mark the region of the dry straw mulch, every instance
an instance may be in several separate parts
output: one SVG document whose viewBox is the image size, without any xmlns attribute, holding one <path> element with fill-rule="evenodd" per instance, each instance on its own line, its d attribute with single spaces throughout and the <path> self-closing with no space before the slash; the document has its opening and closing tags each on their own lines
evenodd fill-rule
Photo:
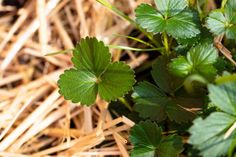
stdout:
<svg viewBox="0 0 236 157">
<path fill-rule="evenodd" d="M 98 98 L 95 105 L 91 107 L 84 107 L 64 100 L 58 93 L 57 80 L 59 75 L 67 68 L 71 66 L 71 54 L 63 54 L 52 56 L 45 56 L 45 54 L 65 49 L 71 49 L 80 38 L 87 36 L 95 36 L 99 39 L 104 41 L 108 44 L 129 46 L 127 40 L 123 38 L 112 35 L 115 34 L 129 34 L 133 29 L 128 22 L 115 15 L 94 0 L 27 0 L 21 9 L 13 6 L 4 6 L 1 0 L 0 10 L 1 14 L 0 19 L 0 156 L 11 156 L 15 157 L 28 156 L 108 156 L 106 155 L 129 156 L 128 153 L 132 147 L 127 140 L 129 128 L 135 124 L 124 116 L 111 117 L 111 113 L 107 110 L 108 104 Z M 148 58 L 145 54 L 136 55 L 128 51 L 112 50 L 113 60 L 119 60 L 122 55 L 126 54 L 130 57 L 126 62 L 133 68 L 138 66 Z M 132 17 L 134 17 L 134 8 L 145 0 L 111 0 L 110 2 Z"/>
</svg>

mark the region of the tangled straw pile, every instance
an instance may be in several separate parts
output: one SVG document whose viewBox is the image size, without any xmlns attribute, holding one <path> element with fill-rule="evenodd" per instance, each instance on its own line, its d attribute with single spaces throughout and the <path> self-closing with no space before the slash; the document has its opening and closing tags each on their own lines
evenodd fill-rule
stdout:
<svg viewBox="0 0 236 157">
<path fill-rule="evenodd" d="M 128 46 L 128 41 L 123 38 L 112 35 L 115 34 L 129 34 L 133 29 L 127 21 L 125 21 L 113 14 L 94 0 L 27 0 L 21 8 L 17 8 L 13 6 L 0 5 L 0 10 L 1 14 L 0 21 L 0 156 L 66 156 L 97 156 L 114 155 L 129 156 L 128 152 L 131 147 L 127 140 L 129 128 L 135 124 L 125 117 L 116 116 L 116 118 L 112 118 L 110 113 L 107 109 L 108 104 L 98 99 L 93 107 L 83 107 L 65 100 L 58 93 L 57 81 L 58 77 L 63 70 L 71 65 L 71 54 L 63 54 L 52 56 L 45 56 L 45 54 L 60 50 L 73 48 L 75 43 L 83 37 L 88 36 L 94 36 L 110 44 L 116 45 L 120 44 Z M 121 56 L 126 52 L 130 58 L 126 61 L 130 66 L 134 68 L 138 66 L 148 58 L 145 54 L 134 54 L 128 51 L 112 50 L 113 60 L 119 60 Z M 134 8 L 144 0 L 135 1 L 135 0 L 114 0 L 109 1 L 133 18 Z"/>
</svg>

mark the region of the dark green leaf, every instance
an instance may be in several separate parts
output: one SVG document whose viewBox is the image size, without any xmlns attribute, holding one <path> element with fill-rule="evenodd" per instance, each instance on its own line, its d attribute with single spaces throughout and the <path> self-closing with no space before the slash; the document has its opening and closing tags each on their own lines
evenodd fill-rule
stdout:
<svg viewBox="0 0 236 157">
<path fill-rule="evenodd" d="M 169 59 L 168 58 L 164 56 L 160 56 L 155 63 L 156 64 L 153 64 L 151 73 L 153 78 L 155 82 L 161 89 L 167 93 L 172 93 L 181 86 L 183 80 L 175 77 L 169 73 L 168 68 Z"/>
<path fill-rule="evenodd" d="M 141 122 L 133 127 L 130 132 L 130 138 L 131 142 L 134 146 L 134 148 L 131 153 L 131 157 L 176 157 L 181 153 L 183 149 L 182 144 L 182 138 L 175 135 L 172 135 L 165 137 L 161 135 L 162 131 L 163 130 L 159 127 L 158 127 L 156 123 L 152 123 L 151 121 L 144 121 L 146 122 Z"/>
<path fill-rule="evenodd" d="M 194 114 L 181 107 L 181 104 L 176 103 L 173 98 L 167 96 L 157 87 L 147 82 L 141 82 L 134 88 L 134 92 L 132 96 L 133 97 L 135 102 L 136 102 L 135 106 L 135 110 L 139 113 L 141 117 L 147 118 L 151 118 L 153 120 L 157 120 L 155 121 L 160 122 L 166 119 L 168 115 L 171 121 L 176 121 L 177 123 L 186 122 L 193 119 L 194 118 Z"/>
<path fill-rule="evenodd" d="M 165 108 L 163 104 L 163 102 L 166 97 L 166 96 L 160 89 L 153 85 L 147 82 L 142 82 L 137 85 L 139 86 L 134 87 L 134 92 L 132 96 L 134 99 L 136 103 L 135 106 L 135 110 L 138 111 L 141 117 L 155 119 L 153 120 L 161 121 L 165 120 L 167 116 L 165 112 Z"/>
</svg>

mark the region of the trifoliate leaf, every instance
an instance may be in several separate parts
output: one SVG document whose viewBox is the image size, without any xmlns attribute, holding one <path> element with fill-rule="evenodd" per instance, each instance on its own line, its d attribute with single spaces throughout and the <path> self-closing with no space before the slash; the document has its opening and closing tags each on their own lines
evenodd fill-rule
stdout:
<svg viewBox="0 0 236 157">
<path fill-rule="evenodd" d="M 144 121 L 146 122 L 141 122 L 133 127 L 130 132 L 130 138 L 131 142 L 134 146 L 134 148 L 131 152 L 131 157 L 176 157 L 182 152 L 183 148 L 182 140 L 181 137 L 174 135 L 170 135 L 166 137 L 161 135 L 162 131 L 162 129 L 155 123 L 150 122 L 152 121 Z"/>
<path fill-rule="evenodd" d="M 236 5 L 234 0 L 228 0 L 227 4 L 225 5 L 225 9 L 223 10 L 215 10 L 210 13 L 208 18 L 207 19 L 206 24 L 207 22 L 207 26 L 214 35 L 221 35 L 225 34 L 228 39 L 236 39 L 236 11 L 235 7 Z"/>
<path fill-rule="evenodd" d="M 160 122 L 166 119 L 167 115 L 171 121 L 176 121 L 177 123 L 186 122 L 193 119 L 195 115 L 191 112 L 190 112 L 185 109 L 172 98 L 167 96 L 163 91 L 154 85 L 150 83 L 146 82 L 141 82 L 135 87 L 134 88 L 134 92 L 132 96 L 133 97 L 135 102 L 136 102 L 135 106 L 135 110 L 139 113 L 141 117 L 146 118 L 150 118 L 153 120 L 157 120 L 155 121 Z"/>
<path fill-rule="evenodd" d="M 132 69 L 123 62 L 119 62 L 111 63 L 111 56 L 108 48 L 103 44 L 105 43 L 100 42 L 95 38 L 90 38 L 86 38 L 81 40 L 80 42 L 73 51 L 73 55 L 72 62 L 74 63 L 75 69 L 66 70 L 60 77 L 58 82 L 60 90 L 58 91 L 66 98 L 64 99 L 70 100 L 75 103 L 79 102 L 85 105 L 89 105 L 93 104 L 98 93 L 104 100 L 109 102 L 118 98 L 122 96 L 128 92 L 131 88 L 135 82 L 134 77 L 134 73 Z"/>
<path fill-rule="evenodd" d="M 158 33 L 167 32 L 167 34 L 172 36 L 175 38 L 189 38 L 194 37 L 198 34 L 200 33 L 198 26 L 197 14 L 194 11 L 185 9 L 187 6 L 187 1 L 185 0 L 155 0 L 155 3 L 157 7 L 157 10 L 155 9 L 151 6 L 147 4 L 142 4 L 136 8 L 136 21 L 138 24 L 149 32 L 152 32 L 156 34 Z"/>
<path fill-rule="evenodd" d="M 236 82 L 229 82 L 227 83 L 216 86 L 216 85 L 208 85 L 209 92 L 209 96 L 212 103 L 219 108 L 223 112 L 214 112 L 209 115 L 206 119 L 199 118 L 194 120 L 194 124 L 189 130 L 191 134 L 189 142 L 191 144 L 196 148 L 200 150 L 203 157 L 209 157 L 207 156 L 215 157 L 219 157 L 227 154 L 227 152 L 231 145 L 232 141 L 236 139 L 236 134 L 235 127 L 232 131 L 232 126 L 235 125 L 236 119 L 236 101 L 235 97 L 236 91 Z"/>
<path fill-rule="evenodd" d="M 185 77 L 191 74 L 199 74 L 205 77 L 210 80 L 215 77 L 216 73 L 216 70 L 213 65 L 216 61 L 218 57 L 218 54 L 216 49 L 211 45 L 203 44 L 205 45 L 196 45 L 198 46 L 192 48 L 187 54 L 187 56 L 186 58 L 182 56 L 179 57 L 175 59 L 173 59 L 169 66 L 169 70 L 174 74 L 181 77 Z"/>
</svg>

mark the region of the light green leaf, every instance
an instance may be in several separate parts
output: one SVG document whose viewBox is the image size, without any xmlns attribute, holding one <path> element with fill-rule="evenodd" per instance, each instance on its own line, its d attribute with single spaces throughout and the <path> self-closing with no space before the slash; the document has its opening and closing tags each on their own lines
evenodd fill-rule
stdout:
<svg viewBox="0 0 236 157">
<path fill-rule="evenodd" d="M 135 12 L 136 12 L 136 21 L 142 28 L 147 29 L 148 32 L 152 32 L 156 34 L 159 33 L 165 32 L 169 35 L 173 36 L 175 38 L 183 38 L 181 39 L 194 37 L 201 32 L 198 28 L 198 24 L 199 20 L 197 13 L 192 10 L 189 10 L 185 9 L 187 6 L 187 1 L 185 0 L 156 0 L 155 2 L 158 9 L 158 10 L 147 4 L 142 4 L 138 6 Z"/>
<path fill-rule="evenodd" d="M 207 26 L 214 35 L 221 35 L 225 34 L 228 39 L 236 39 L 236 11 L 235 7 L 236 5 L 234 0 L 228 0 L 227 4 L 225 5 L 225 9 L 223 10 L 215 10 L 210 13 L 208 18 L 207 19 Z"/>
<path fill-rule="evenodd" d="M 236 83 L 235 81 L 229 82 L 217 86 L 213 85 L 208 85 L 209 95 L 210 99 L 213 105 L 217 106 L 222 112 L 212 112 L 206 119 L 199 118 L 195 120 L 193 125 L 189 130 L 191 134 L 189 141 L 195 148 L 199 149 L 203 157 L 207 157 L 209 156 L 214 157 L 218 157 L 226 155 L 232 143 L 236 138 L 235 123 L 236 125 L 236 108 L 235 110 L 236 102 L 235 96 L 236 90 Z"/>
<path fill-rule="evenodd" d="M 202 45 L 196 45 L 198 46 L 192 48 L 187 54 L 187 56 L 186 58 L 182 56 L 179 57 L 175 59 L 173 59 L 169 66 L 169 70 L 174 74 L 181 77 L 185 77 L 191 74 L 199 74 L 205 77 L 210 80 L 215 77 L 216 73 L 216 70 L 213 65 L 216 61 L 218 57 L 218 54 L 216 48 L 213 47 L 213 45 L 204 44 Z"/>
<path fill-rule="evenodd" d="M 182 151 L 183 150 L 182 141 L 181 137 L 174 135 L 172 135 L 165 137 L 161 135 L 162 129 L 158 127 L 156 123 L 152 123 L 151 121 L 144 121 L 146 122 L 141 122 L 133 127 L 130 132 L 130 138 L 131 142 L 134 146 L 134 148 L 131 152 L 131 157 L 157 157 L 155 156 L 162 157 L 177 157 Z"/>
<path fill-rule="evenodd" d="M 173 59 L 170 65 L 169 64 L 169 69 L 171 73 L 175 74 L 177 76 L 184 77 L 186 76 L 191 72 L 192 66 L 187 60 L 185 57 L 181 56 L 178 56 L 180 57 Z"/>
<path fill-rule="evenodd" d="M 188 1 L 186 0 L 154 0 L 155 3 L 157 8 L 162 14 L 163 16 L 167 17 L 171 17 L 178 14 L 179 13 L 183 10 L 188 6 Z"/>
<path fill-rule="evenodd" d="M 207 21 L 207 26 L 210 30 L 210 31 L 216 35 L 221 35 L 225 33 L 226 29 L 226 19 L 222 12 L 220 11 L 214 11 L 210 13 L 209 18 L 208 16 L 206 23 Z"/>
<path fill-rule="evenodd" d="M 91 38 L 87 37 L 87 38 L 81 40 L 80 42 L 73 51 L 73 56 L 72 60 L 74 64 L 76 69 L 71 69 L 64 72 L 60 77 L 58 84 L 60 89 L 59 92 L 68 100 L 72 100 L 72 102 L 77 103 L 79 102 L 84 105 L 89 105 L 93 104 L 98 93 L 103 99 L 109 102 L 118 98 L 122 96 L 128 92 L 132 87 L 135 82 L 134 77 L 134 73 L 132 69 L 126 64 L 121 62 L 111 63 L 111 56 L 108 48 L 104 44 L 104 43 L 99 41 L 95 38 Z"/>
<path fill-rule="evenodd" d="M 230 115 L 226 113 L 218 112 L 214 112 L 209 116 L 205 119 L 199 118 L 195 120 L 193 125 L 190 129 L 189 131 L 191 134 L 189 141 L 190 144 L 194 145 L 194 147 L 200 150 L 203 157 L 210 157 L 208 156 L 214 157 L 218 157 L 222 156 L 226 154 L 231 144 L 232 140 L 231 136 L 230 138 L 224 139 L 224 136 L 227 130 L 235 122 L 236 118 L 236 117 Z"/>
<path fill-rule="evenodd" d="M 209 85 L 209 87 L 208 88 L 210 93 L 209 96 L 211 100 L 214 104 L 216 106 L 222 110 L 223 111 L 229 114 L 236 116 L 236 82 L 229 82 L 224 84 L 216 86 L 214 85 Z"/>
</svg>

